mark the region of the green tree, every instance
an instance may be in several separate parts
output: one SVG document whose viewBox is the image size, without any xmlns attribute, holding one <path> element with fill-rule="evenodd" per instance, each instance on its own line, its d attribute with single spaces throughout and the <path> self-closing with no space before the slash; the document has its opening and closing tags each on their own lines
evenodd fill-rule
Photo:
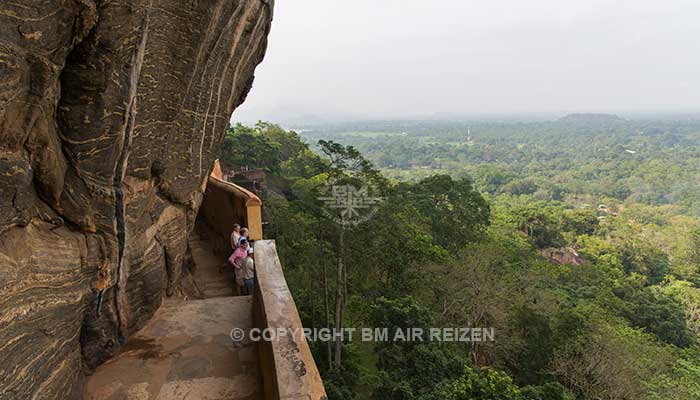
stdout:
<svg viewBox="0 0 700 400">
<path fill-rule="evenodd" d="M 700 348 L 696 345 L 686 350 L 675 362 L 671 370 L 665 373 L 658 374 L 655 378 L 646 383 L 649 392 L 646 399 L 651 400 L 665 400 L 669 399 L 680 400 L 694 400 L 700 398 Z"/>
<path fill-rule="evenodd" d="M 660 371 L 667 370 L 673 361 L 673 354 L 669 346 L 661 346 L 653 336 L 630 327 L 598 305 L 580 305 L 572 311 L 574 318 L 565 319 L 576 325 L 561 324 L 555 332 L 562 342 L 552 364 L 552 373 L 567 387 L 585 399 L 643 399 L 647 392 L 642 383 L 651 381 Z"/>
<path fill-rule="evenodd" d="M 422 180 L 414 185 L 405 185 L 401 187 L 401 193 L 423 214 L 431 219 L 432 235 L 436 243 L 452 251 L 458 250 L 468 243 L 478 240 L 484 237 L 485 230 L 489 223 L 490 208 L 483 197 L 473 188 L 472 183 L 468 178 L 453 179 L 447 175 L 436 175 Z"/>
<path fill-rule="evenodd" d="M 657 337 L 664 342 L 681 347 L 687 347 L 692 344 L 693 338 L 688 328 L 682 304 L 678 301 L 666 295 L 656 288 L 643 288 L 625 297 L 628 306 L 623 313 L 625 317 L 633 326 L 641 328 Z"/>
<path fill-rule="evenodd" d="M 450 348 L 434 342 L 416 341 L 389 341 L 376 342 L 375 348 L 378 358 L 377 366 L 380 370 L 379 383 L 372 393 L 372 398 L 377 400 L 392 399 L 401 400 L 418 399 L 434 390 L 434 388 L 446 379 L 457 378 L 464 367 L 466 361 Z M 370 310 L 368 324 L 372 327 L 387 328 L 390 338 L 395 337 L 397 330 L 423 329 L 426 333 L 431 325 L 430 312 L 410 297 L 391 299 L 380 297 L 375 301 Z"/>
</svg>

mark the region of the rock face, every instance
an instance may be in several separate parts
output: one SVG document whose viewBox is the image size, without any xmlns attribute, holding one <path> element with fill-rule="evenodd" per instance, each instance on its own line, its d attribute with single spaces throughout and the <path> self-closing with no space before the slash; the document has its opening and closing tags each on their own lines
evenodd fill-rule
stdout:
<svg viewBox="0 0 700 400">
<path fill-rule="evenodd" d="M 0 2 L 0 361 L 0 399 L 79 398 L 83 374 L 108 359 L 155 313 L 163 296 L 177 294 L 180 289 L 187 238 L 202 200 L 202 190 L 233 110 L 243 102 L 252 84 L 255 67 L 264 57 L 272 16 L 273 0 L 17 0 Z"/>
<path fill-rule="evenodd" d="M 578 247 L 574 246 L 573 247 L 569 247 L 555 248 L 549 248 L 543 249 L 541 253 L 543 257 L 544 257 L 551 262 L 557 263 L 561 265 L 567 264 L 574 265 L 578 266 L 583 264 L 585 260 L 578 252 Z"/>
</svg>

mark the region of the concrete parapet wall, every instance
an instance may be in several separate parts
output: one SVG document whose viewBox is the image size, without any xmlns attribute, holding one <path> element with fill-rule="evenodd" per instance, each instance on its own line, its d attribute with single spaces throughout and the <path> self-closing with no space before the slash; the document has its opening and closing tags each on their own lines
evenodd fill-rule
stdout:
<svg viewBox="0 0 700 400">
<path fill-rule="evenodd" d="M 266 400 L 289 400 L 294 399 L 323 400 L 328 399 L 318 370 L 313 358 L 308 344 L 302 332 L 302 324 L 294 301 L 287 285 L 277 253 L 274 240 L 263 240 L 255 242 L 256 278 L 254 301 L 254 325 L 259 328 L 265 328 L 274 330 L 283 329 L 299 333 L 295 336 L 281 335 L 270 341 L 261 341 L 258 345 L 259 362 Z"/>
</svg>

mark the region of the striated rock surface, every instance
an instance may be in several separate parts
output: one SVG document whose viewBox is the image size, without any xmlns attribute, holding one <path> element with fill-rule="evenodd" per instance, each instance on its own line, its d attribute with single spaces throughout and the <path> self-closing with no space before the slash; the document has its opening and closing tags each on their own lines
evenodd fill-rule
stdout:
<svg viewBox="0 0 700 400">
<path fill-rule="evenodd" d="M 158 310 L 163 296 L 179 293 L 187 242 L 202 196 L 202 190 L 233 110 L 243 102 L 251 86 L 255 68 L 264 55 L 272 17 L 273 0 L 10 0 L 0 2 L 0 361 L 0 399 L 78 399 L 84 374 L 113 355 Z"/>
</svg>

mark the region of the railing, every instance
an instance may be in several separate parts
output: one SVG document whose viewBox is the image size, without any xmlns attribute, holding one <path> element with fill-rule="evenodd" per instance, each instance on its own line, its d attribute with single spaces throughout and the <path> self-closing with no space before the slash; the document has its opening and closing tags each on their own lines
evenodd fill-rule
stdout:
<svg viewBox="0 0 700 400">
<path fill-rule="evenodd" d="M 217 160 L 206 186 L 204 199 L 200 209 L 200 214 L 206 221 L 210 228 L 214 229 L 218 234 L 229 238 L 235 223 L 248 227 L 250 239 L 259 240 L 263 238 L 261 209 L 262 203 L 259 197 L 246 189 L 232 183 L 222 180 L 221 169 Z"/>
</svg>

